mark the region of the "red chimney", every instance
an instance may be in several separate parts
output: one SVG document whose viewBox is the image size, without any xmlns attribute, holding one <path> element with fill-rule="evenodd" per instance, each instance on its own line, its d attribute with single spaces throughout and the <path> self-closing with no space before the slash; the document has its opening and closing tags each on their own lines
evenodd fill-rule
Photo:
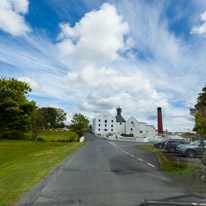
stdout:
<svg viewBox="0 0 206 206">
<path fill-rule="evenodd" d="M 162 114 L 161 107 L 158 107 L 157 109 L 158 123 L 158 134 L 162 135 L 163 133 L 163 129 L 162 118 Z"/>
</svg>

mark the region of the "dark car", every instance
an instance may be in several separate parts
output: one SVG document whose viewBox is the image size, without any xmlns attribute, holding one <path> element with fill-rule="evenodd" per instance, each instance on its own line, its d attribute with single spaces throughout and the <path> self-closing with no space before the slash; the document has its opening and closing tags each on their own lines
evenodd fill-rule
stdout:
<svg viewBox="0 0 206 206">
<path fill-rule="evenodd" d="M 164 146 L 164 149 L 169 151 L 170 152 L 176 152 L 176 147 L 181 144 L 190 144 L 190 142 L 185 140 L 186 139 L 171 139 L 167 141 L 166 142 Z"/>
<path fill-rule="evenodd" d="M 165 142 L 169 140 L 168 138 L 167 140 L 159 141 L 161 142 L 156 142 L 154 143 L 154 147 L 161 149 L 164 148 Z"/>
</svg>

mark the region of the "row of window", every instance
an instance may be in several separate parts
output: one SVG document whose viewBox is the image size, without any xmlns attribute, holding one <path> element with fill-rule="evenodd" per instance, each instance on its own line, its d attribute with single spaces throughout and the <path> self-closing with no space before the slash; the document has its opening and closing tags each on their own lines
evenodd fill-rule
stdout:
<svg viewBox="0 0 206 206">
<path fill-rule="evenodd" d="M 133 120 L 131 123 L 132 124 L 134 124 Z M 99 119 L 99 122 L 101 122 L 101 119 Z M 105 123 L 107 123 L 107 120 L 105 120 Z M 113 122 L 113 120 L 110 121 Z M 120 125 L 122 124 L 121 122 Z"/>
<path fill-rule="evenodd" d="M 99 119 L 99 122 L 101 122 L 101 119 Z M 105 123 L 107 123 L 107 120 L 105 120 Z M 111 122 L 114 122 L 112 119 Z"/>
<path fill-rule="evenodd" d="M 104 129 L 104 131 L 108 131 L 110 130 Z M 111 129 L 111 132 L 113 132 L 113 129 Z M 100 128 L 97 130 L 100 131 Z"/>
<path fill-rule="evenodd" d="M 143 133 L 140 129 L 139 133 Z M 109 131 L 106 129 L 104 129 L 104 131 Z M 131 131 L 133 131 L 133 128 L 131 128 Z M 113 129 L 111 129 L 111 132 L 113 132 Z M 100 128 L 97 130 L 100 131 Z M 147 132 L 148 134 L 148 131 Z"/>
<path fill-rule="evenodd" d="M 102 124 L 97 125 L 100 127 L 101 125 Z M 105 124 L 105 127 L 107 127 L 107 124 Z M 113 127 L 113 125 L 110 126 Z"/>
</svg>

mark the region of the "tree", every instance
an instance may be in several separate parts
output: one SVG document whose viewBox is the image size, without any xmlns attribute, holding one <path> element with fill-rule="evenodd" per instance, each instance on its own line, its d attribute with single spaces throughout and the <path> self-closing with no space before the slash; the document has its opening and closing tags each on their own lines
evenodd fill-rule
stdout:
<svg viewBox="0 0 206 206">
<path fill-rule="evenodd" d="M 16 80 L 14 78 L 7 80 L 1 76 L 0 81 L 0 137 L 5 138 L 22 138 L 25 134 L 27 132 L 32 128 L 32 126 L 34 119 L 36 106 L 34 101 L 28 101 L 27 97 L 28 97 L 27 93 L 32 91 L 30 87 L 27 83 Z"/>
<path fill-rule="evenodd" d="M 41 108 L 43 116 L 44 116 L 44 123 L 45 129 L 51 128 L 55 128 L 57 115 L 57 110 L 56 108 L 48 107 L 45 107 Z"/>
<path fill-rule="evenodd" d="M 197 111 L 195 113 L 195 125 L 194 130 L 198 132 L 200 134 L 200 138 L 201 144 L 203 148 L 203 151 L 204 151 L 204 139 L 206 132 L 206 86 L 202 89 L 202 93 L 200 93 L 197 99 L 197 103 L 195 106 L 195 107 Z M 201 179 L 204 181 L 206 181 L 206 152 L 204 152 L 203 153 L 201 163 L 202 168 Z"/>
<path fill-rule="evenodd" d="M 87 117 L 80 113 L 79 114 L 75 113 L 73 116 L 73 117 L 71 121 L 72 122 L 69 127 L 70 131 L 76 132 L 77 133 L 79 137 L 83 136 L 85 132 L 86 133 L 88 131 L 89 125 L 89 119 Z"/>
<path fill-rule="evenodd" d="M 38 134 L 40 129 L 41 129 L 45 126 L 45 122 L 43 110 L 42 110 L 39 108 L 38 107 L 35 113 L 35 119 L 33 123 L 32 136 L 32 140 L 35 140 Z"/>
<path fill-rule="evenodd" d="M 66 115 L 68 114 L 65 113 L 63 109 L 57 109 L 56 125 L 56 128 L 61 128 L 65 126 L 66 125 L 62 122 L 65 121 L 66 121 Z"/>
<path fill-rule="evenodd" d="M 51 107 L 44 107 L 39 109 L 42 115 L 44 120 L 43 127 L 46 129 L 51 128 L 64 127 L 64 125 L 63 121 L 67 120 L 66 119 L 66 115 L 67 115 L 64 111 L 63 109 L 59 109 Z"/>
<path fill-rule="evenodd" d="M 204 136 L 206 133 L 206 86 L 202 89 L 202 93 L 200 93 L 197 99 L 197 104 L 195 106 L 196 110 L 197 110 L 195 114 L 195 124 L 196 122 L 194 129 L 196 131 L 200 134 Z"/>
</svg>

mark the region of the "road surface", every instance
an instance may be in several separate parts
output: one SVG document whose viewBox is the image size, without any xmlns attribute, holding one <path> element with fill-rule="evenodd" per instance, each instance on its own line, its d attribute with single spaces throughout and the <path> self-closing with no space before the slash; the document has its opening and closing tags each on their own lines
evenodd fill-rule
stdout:
<svg viewBox="0 0 206 206">
<path fill-rule="evenodd" d="M 18 205 L 58 205 L 107 206 L 125 206 L 138 205 L 142 199 L 156 199 L 191 193 L 190 190 L 174 180 L 170 178 L 159 169 L 158 161 L 156 155 L 133 147 L 139 143 L 109 141 L 96 137 L 92 134 L 87 134 L 88 143 L 85 145 L 77 152 L 68 158 L 50 173 L 44 180 L 29 191 L 21 200 Z"/>
</svg>

